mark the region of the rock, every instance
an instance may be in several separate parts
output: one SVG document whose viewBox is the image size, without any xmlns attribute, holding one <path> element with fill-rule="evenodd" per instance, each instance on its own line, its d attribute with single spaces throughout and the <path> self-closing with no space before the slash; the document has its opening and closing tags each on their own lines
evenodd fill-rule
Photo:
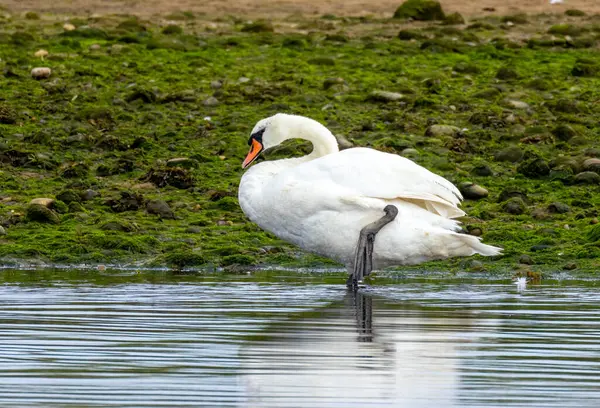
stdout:
<svg viewBox="0 0 600 408">
<path fill-rule="evenodd" d="M 100 44 L 92 44 L 89 46 L 89 50 L 92 51 L 97 51 L 102 49 L 100 48 L 102 48 Z"/>
<path fill-rule="evenodd" d="M 546 209 L 542 208 L 537 208 L 533 210 L 531 214 L 532 218 L 536 219 L 537 220 L 546 220 L 550 218 L 551 216 L 549 212 Z"/>
<path fill-rule="evenodd" d="M 459 189 L 464 198 L 468 199 L 477 200 L 487 197 L 489 193 L 486 189 L 478 185 L 471 182 L 464 182 L 459 185 Z"/>
<path fill-rule="evenodd" d="M 392 102 L 399 101 L 405 98 L 404 94 L 394 92 L 375 90 L 370 94 L 368 99 L 379 102 Z"/>
<path fill-rule="evenodd" d="M 40 58 L 42 60 L 49 54 L 47 50 L 41 49 L 37 51 L 36 51 L 34 55 L 36 57 Z"/>
<path fill-rule="evenodd" d="M 419 157 L 419 151 L 413 148 L 406 148 L 401 151 L 401 154 L 402 156 L 410 158 L 410 157 L 415 158 Z"/>
<path fill-rule="evenodd" d="M 567 141 L 574 137 L 578 135 L 574 128 L 569 125 L 564 124 L 560 124 L 554 128 L 551 133 L 559 140 L 563 141 Z"/>
<path fill-rule="evenodd" d="M 48 208 L 44 205 L 36 204 L 31 204 L 27 206 L 25 218 L 29 221 L 47 223 L 56 224 L 60 223 L 59 217 L 55 212 Z"/>
<path fill-rule="evenodd" d="M 167 167 L 178 167 L 190 169 L 193 168 L 197 168 L 199 164 L 197 160 L 189 158 L 181 157 L 180 158 L 176 158 L 170 159 L 166 162 Z"/>
<path fill-rule="evenodd" d="M 600 174 L 600 159 L 598 158 L 588 158 L 590 159 L 586 159 L 583 163 L 583 169 L 586 171 L 592 171 L 597 173 Z"/>
<path fill-rule="evenodd" d="M 116 221 L 109 221 L 100 226 L 100 229 L 106 231 L 114 231 L 129 232 L 133 231 L 133 228 L 129 225 Z"/>
<path fill-rule="evenodd" d="M 504 211 L 510 214 L 516 215 L 520 215 L 526 212 L 526 206 L 524 202 L 521 198 L 517 197 L 513 197 L 504 203 L 503 207 Z"/>
<path fill-rule="evenodd" d="M 497 79 L 504 80 L 508 80 L 517 79 L 519 76 L 515 70 L 513 69 L 515 68 L 507 67 L 501 67 L 497 72 L 496 77 Z"/>
<path fill-rule="evenodd" d="M 156 189 L 156 187 L 153 183 L 147 182 L 143 183 L 138 183 L 132 186 L 131 188 L 135 190 L 152 190 Z"/>
<path fill-rule="evenodd" d="M 51 198 L 33 198 L 29 203 L 29 205 L 40 205 L 48 208 L 52 208 L 52 207 L 55 202 L 55 200 Z"/>
<path fill-rule="evenodd" d="M 68 32 L 76 29 L 75 25 L 74 25 L 70 23 L 65 23 L 63 26 L 63 30 Z"/>
<path fill-rule="evenodd" d="M 223 85 L 222 81 L 218 80 L 212 80 L 210 84 L 211 88 L 216 90 L 222 88 Z"/>
<path fill-rule="evenodd" d="M 577 264 L 573 262 L 568 262 L 568 263 L 564 265 L 562 269 L 565 270 L 573 270 L 577 268 Z"/>
<path fill-rule="evenodd" d="M 600 184 L 600 175 L 594 172 L 589 171 L 585 171 L 577 174 L 574 179 L 575 183 L 580 184 L 587 184 L 596 185 Z"/>
<path fill-rule="evenodd" d="M 164 200 L 157 199 L 148 201 L 146 205 L 146 209 L 148 213 L 158 215 L 162 218 L 170 219 L 174 219 L 175 217 L 173 212 L 167 203 Z"/>
<path fill-rule="evenodd" d="M 352 142 L 351 142 L 342 135 L 336 135 L 338 134 L 334 135 L 338 143 L 340 150 L 351 148 L 354 146 Z"/>
<path fill-rule="evenodd" d="M 481 228 L 479 227 L 467 226 L 467 231 L 469 235 L 476 236 L 482 236 L 483 234 L 483 232 Z"/>
<path fill-rule="evenodd" d="M 31 70 L 31 76 L 35 79 L 45 79 L 51 76 L 51 69 L 47 67 L 36 67 Z"/>
<path fill-rule="evenodd" d="M 550 171 L 550 167 L 546 161 L 540 158 L 535 157 L 522 163 L 518 166 L 517 171 L 527 177 L 532 178 L 537 178 L 541 177 L 548 176 Z"/>
<path fill-rule="evenodd" d="M 460 25 L 465 24 L 465 20 L 463 16 L 459 13 L 458 12 L 454 12 L 445 16 L 443 23 L 445 25 Z"/>
<path fill-rule="evenodd" d="M 72 190 L 63 190 L 56 195 L 56 199 L 60 200 L 66 204 L 68 204 L 72 202 L 80 202 L 81 198 L 79 194 L 78 194 Z"/>
<path fill-rule="evenodd" d="M 444 20 L 445 15 L 439 2 L 432 0 L 407 0 L 398 7 L 395 12 L 393 18 L 409 19 L 410 18 L 414 20 L 421 21 Z"/>
<path fill-rule="evenodd" d="M 195 233 L 193 234 L 201 233 L 203 229 L 197 226 L 190 226 L 184 231 L 187 233 Z"/>
<path fill-rule="evenodd" d="M 493 175 L 493 172 L 489 165 L 483 164 L 479 164 L 481 165 L 476 165 L 471 171 L 471 173 L 477 176 L 484 177 L 488 177 Z"/>
<path fill-rule="evenodd" d="M 8 235 L 7 234 L 7 233 L 4 227 L 0 226 L 0 236 Z"/>
<path fill-rule="evenodd" d="M 333 87 L 340 88 L 340 87 L 344 87 L 346 85 L 346 81 L 343 78 L 339 77 L 335 77 L 331 78 L 328 78 L 324 80 L 323 85 L 323 89 L 327 90 Z"/>
<path fill-rule="evenodd" d="M 562 214 L 570 212 L 570 207 L 566 204 L 559 202 L 553 202 L 555 203 L 551 203 L 548 207 L 548 211 L 551 213 Z"/>
<path fill-rule="evenodd" d="M 124 191 L 120 193 L 120 198 L 108 200 L 105 204 L 111 207 L 113 211 L 118 213 L 128 211 L 135 211 L 144 205 L 144 198 L 141 194 L 126 192 Z"/>
<path fill-rule="evenodd" d="M 82 201 L 89 201 L 100 195 L 99 193 L 93 190 L 89 189 L 80 194 L 80 197 Z"/>
<path fill-rule="evenodd" d="M 425 136 L 439 137 L 440 136 L 450 136 L 454 137 L 460 132 L 460 128 L 450 125 L 439 125 L 435 124 L 430 126 L 426 129 Z"/>
<path fill-rule="evenodd" d="M 194 180 L 192 175 L 189 170 L 179 167 L 167 167 L 165 168 L 151 169 L 141 178 L 145 181 L 150 181 L 158 187 L 161 188 L 168 185 L 182 189 L 186 189 L 194 186 Z"/>
<path fill-rule="evenodd" d="M 530 108 L 529 104 L 526 103 L 522 101 L 509 99 L 505 101 L 505 102 L 508 106 L 517 109 L 521 109 L 525 110 Z"/>
<path fill-rule="evenodd" d="M 208 106 L 210 107 L 219 105 L 220 102 L 213 96 L 211 96 L 204 100 L 203 103 L 204 106 Z"/>
<path fill-rule="evenodd" d="M 241 29 L 242 32 L 253 33 L 269 32 L 273 32 L 274 30 L 272 23 L 263 20 L 259 20 L 251 23 L 245 24 Z"/>
<path fill-rule="evenodd" d="M 594 218 L 590 220 L 590 224 L 593 225 L 595 225 L 599 223 L 600 222 L 598 218 Z"/>
<path fill-rule="evenodd" d="M 480 272 L 478 271 L 482 271 L 485 269 L 484 265 L 481 261 L 477 260 L 472 260 L 468 261 L 469 270 Z"/>
<path fill-rule="evenodd" d="M 532 265 L 534 264 L 534 262 L 531 256 L 524 254 L 522 255 L 521 255 L 518 262 L 521 264 Z"/>
<path fill-rule="evenodd" d="M 505 162 L 509 162 L 514 163 L 519 161 L 524 157 L 524 153 L 519 147 L 515 146 L 511 146 L 504 149 L 494 154 L 495 161 Z"/>
</svg>

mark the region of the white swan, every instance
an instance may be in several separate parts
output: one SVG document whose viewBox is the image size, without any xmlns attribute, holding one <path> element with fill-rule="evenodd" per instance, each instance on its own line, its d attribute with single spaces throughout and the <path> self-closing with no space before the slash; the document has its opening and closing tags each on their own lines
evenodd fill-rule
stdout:
<svg viewBox="0 0 600 408">
<path fill-rule="evenodd" d="M 479 238 L 457 232 L 460 223 L 452 219 L 466 214 L 458 206 L 463 196 L 452 183 L 403 157 L 367 148 L 353 148 L 339 151 L 337 141 L 328 129 L 316 121 L 305 117 L 280 113 L 260 121 L 255 126 L 249 139 L 250 151 L 241 166 L 245 168 L 253 162 L 262 151 L 277 145 L 288 139 L 300 138 L 312 142 L 314 151 L 303 157 L 261 162 L 251 167 L 242 177 L 239 188 L 239 202 L 244 214 L 263 229 L 308 251 L 333 259 L 346 265 L 357 281 L 363 277 L 356 269 L 365 261 L 359 258 L 362 242 L 357 243 L 366 225 L 379 223 L 379 230 L 371 230 L 372 268 L 381 268 L 394 265 L 418 264 L 425 261 L 477 254 L 492 256 L 500 253 L 502 249 L 481 243 Z M 389 215 L 390 204 L 397 208 L 399 216 Z M 371 271 L 368 263 L 364 275 Z M 385 210 L 387 220 L 381 222 Z M 367 254 L 367 262 L 371 260 L 371 254 Z"/>
</svg>

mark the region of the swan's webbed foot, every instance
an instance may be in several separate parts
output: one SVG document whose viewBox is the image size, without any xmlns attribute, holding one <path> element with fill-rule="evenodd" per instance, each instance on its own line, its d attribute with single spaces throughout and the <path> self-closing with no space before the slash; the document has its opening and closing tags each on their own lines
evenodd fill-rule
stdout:
<svg viewBox="0 0 600 408">
<path fill-rule="evenodd" d="M 366 276 L 370 274 L 372 270 L 372 260 L 375 237 L 378 232 L 386 225 L 395 219 L 398 213 L 398 208 L 392 205 L 387 205 L 384 209 L 385 215 L 378 220 L 369 224 L 362 229 L 360 233 L 355 255 L 352 274 L 349 275 L 346 285 L 356 291 L 359 283 Z"/>
</svg>

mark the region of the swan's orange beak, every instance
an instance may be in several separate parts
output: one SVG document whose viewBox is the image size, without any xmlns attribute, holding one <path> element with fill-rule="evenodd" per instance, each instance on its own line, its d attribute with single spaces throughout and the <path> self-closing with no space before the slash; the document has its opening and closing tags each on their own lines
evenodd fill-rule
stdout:
<svg viewBox="0 0 600 408">
<path fill-rule="evenodd" d="M 256 140 L 257 139 L 252 138 L 252 142 L 250 150 L 243 162 L 242 167 L 244 169 L 249 165 L 256 159 L 263 149 L 263 144 Z"/>
</svg>

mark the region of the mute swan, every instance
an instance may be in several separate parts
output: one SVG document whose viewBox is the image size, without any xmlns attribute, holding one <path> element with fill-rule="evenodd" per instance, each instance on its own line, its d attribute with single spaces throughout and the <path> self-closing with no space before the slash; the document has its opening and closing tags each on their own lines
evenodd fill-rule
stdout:
<svg viewBox="0 0 600 408">
<path fill-rule="evenodd" d="M 339 151 L 337 141 L 330 131 L 318 122 L 306 117 L 280 113 L 257 122 L 248 141 L 250 150 L 241 167 L 247 168 L 262 151 L 275 146 L 288 139 L 299 138 L 312 142 L 314 151 L 303 157 L 261 162 L 253 166 L 242 176 L 239 188 L 239 202 L 244 214 L 263 229 L 308 251 L 333 259 L 346 265 L 350 273 L 347 285 L 355 287 L 372 269 L 396 265 L 418 264 L 425 261 L 477 254 L 492 256 L 500 253 L 502 249 L 481 243 L 479 238 L 457 232 L 460 223 L 452 219 L 466 214 L 457 207 L 463 197 L 452 183 L 403 157 L 367 148 L 353 148 Z"/>
</svg>

